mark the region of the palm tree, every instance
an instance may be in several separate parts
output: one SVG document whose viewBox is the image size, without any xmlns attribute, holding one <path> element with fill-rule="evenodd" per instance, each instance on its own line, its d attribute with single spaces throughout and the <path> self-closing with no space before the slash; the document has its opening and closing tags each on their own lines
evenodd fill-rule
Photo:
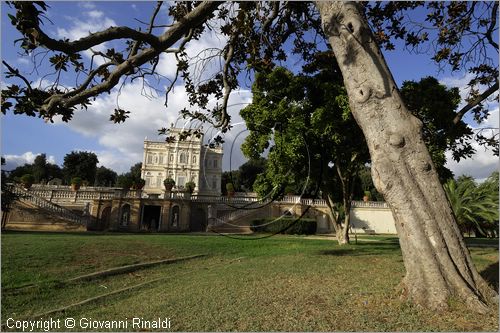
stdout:
<svg viewBox="0 0 500 333">
<path fill-rule="evenodd" d="M 498 184 L 495 190 L 494 181 L 494 173 L 486 182 L 478 186 L 471 177 L 463 176 L 456 180 L 450 179 L 444 185 L 444 189 L 447 195 L 459 226 L 462 231 L 470 233 L 472 229 L 476 229 L 481 235 L 498 234 Z M 498 182 L 498 173 L 496 176 Z"/>
</svg>

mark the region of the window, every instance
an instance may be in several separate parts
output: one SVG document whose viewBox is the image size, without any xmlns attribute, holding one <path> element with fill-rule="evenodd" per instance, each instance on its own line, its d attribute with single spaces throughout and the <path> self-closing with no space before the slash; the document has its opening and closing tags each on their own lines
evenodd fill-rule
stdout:
<svg viewBox="0 0 500 333">
<path fill-rule="evenodd" d="M 151 154 L 147 154 L 147 162 L 148 164 L 152 164 L 153 160 L 153 156 Z"/>
<path fill-rule="evenodd" d="M 186 186 L 185 185 L 185 183 L 186 181 L 184 176 L 179 176 L 177 180 L 177 186 L 182 187 Z"/>
<path fill-rule="evenodd" d="M 154 164 L 157 164 L 158 162 L 158 156 L 156 153 L 154 156 Z"/>
<path fill-rule="evenodd" d="M 196 155 L 193 155 L 192 159 L 192 163 L 195 164 L 196 164 L 196 159 L 197 161 Z"/>
<path fill-rule="evenodd" d="M 183 164 L 187 163 L 187 158 L 185 153 L 183 152 L 182 152 L 179 157 L 179 161 L 182 165 Z"/>
<path fill-rule="evenodd" d="M 174 157 L 173 154 L 170 154 L 169 158 L 169 162 L 173 162 Z"/>
<path fill-rule="evenodd" d="M 163 154 L 159 156 L 159 164 L 163 164 L 164 162 L 164 155 Z"/>
<path fill-rule="evenodd" d="M 217 188 L 217 177 L 215 176 L 213 176 L 212 181 L 212 189 L 216 190 Z"/>
<path fill-rule="evenodd" d="M 213 161 L 213 167 L 216 168 L 217 168 L 217 163 L 218 165 L 217 161 L 218 162 L 215 158 Z"/>
</svg>

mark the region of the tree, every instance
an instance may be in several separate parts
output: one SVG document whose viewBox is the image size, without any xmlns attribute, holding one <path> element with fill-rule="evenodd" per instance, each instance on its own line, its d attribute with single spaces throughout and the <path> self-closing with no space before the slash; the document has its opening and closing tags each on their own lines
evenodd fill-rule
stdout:
<svg viewBox="0 0 500 333">
<path fill-rule="evenodd" d="M 4 229 L 7 222 L 8 216 L 13 202 L 18 199 L 18 195 L 12 192 L 12 191 L 7 183 L 7 177 L 6 173 L 2 167 L 1 174 L 1 215 L 2 213 L 1 222 L 1 229 Z M 6 162 L 4 157 L 1 157 L 1 166 L 5 165 Z"/>
<path fill-rule="evenodd" d="M 46 90 L 34 87 L 21 72 L 3 60 L 8 79 L 16 81 L 2 90 L 2 113 L 12 109 L 17 113 L 41 117 L 49 121 L 59 114 L 65 122 L 70 120 L 77 106 L 86 107 L 95 96 L 138 78 L 157 77 L 155 70 L 162 52 L 174 54 L 178 61 L 176 78 L 184 78 L 190 106 L 182 111 L 183 115 L 214 124 L 225 132 L 229 127 L 227 104 L 230 92 L 238 86 L 238 76 L 243 70 L 270 71 L 277 62 L 288 59 L 283 46 L 293 38 L 291 51 L 307 60 L 316 52 L 321 41 L 327 40 L 333 50 L 343 76 L 351 111 L 366 138 L 371 157 L 372 177 L 376 187 L 393 209 L 407 273 L 402 284 L 407 295 L 418 304 L 444 310 L 451 295 L 456 295 L 477 311 L 485 311 L 485 303 L 495 300 L 496 294 L 478 274 L 456 224 L 429 154 L 421 135 L 422 122 L 410 114 L 404 103 L 377 44 L 385 40 L 378 29 L 374 37 L 364 14 L 367 7 L 362 3 L 340 2 L 319 2 L 315 4 L 298 2 L 242 3 L 203 2 L 181 2 L 170 7 L 169 13 L 174 19 L 166 26 L 155 21 L 163 3 L 156 4 L 150 21 L 141 29 L 126 27 L 112 27 L 74 41 L 52 39 L 43 29 L 42 21 L 47 7 L 44 2 L 14 2 L 15 15 L 9 17 L 21 34 L 21 47 L 32 54 L 43 47 L 49 50 L 47 59 L 55 70 L 55 82 Z M 498 45 L 492 37 L 497 31 L 497 3 L 473 5 L 461 3 L 443 6 L 433 3 L 428 8 L 437 8 L 426 17 L 429 23 L 438 28 L 437 45 L 447 44 L 452 46 L 436 50 L 435 60 L 445 59 L 458 68 L 462 64 L 454 59 L 470 59 L 464 51 L 456 55 L 452 47 L 461 47 L 460 36 L 470 36 L 485 43 L 472 45 L 470 50 L 480 52 L 483 45 L 498 51 Z M 218 23 L 227 45 L 215 55 L 208 55 L 204 60 L 219 56 L 222 69 L 207 80 L 194 80 L 185 47 L 192 39 L 199 38 L 205 29 L 212 28 Z M 462 109 L 455 117 L 477 109 L 475 102 L 499 88 L 494 79 L 498 77 L 497 66 L 491 66 L 481 58 L 470 69 L 476 76 L 476 82 L 488 84 L 488 89 L 468 101 L 469 110 Z M 69 68 L 83 74 L 80 81 L 68 88 L 60 84 L 59 75 Z M 120 43 L 120 50 L 108 49 L 104 52 L 93 50 L 98 44 L 126 39 L 127 43 Z M 109 120 L 122 123 L 128 116 L 128 111 L 117 107 Z M 482 29 L 472 34 L 467 19 L 472 14 L 474 25 Z M 81 52 L 88 50 L 93 54 L 91 61 L 82 60 Z M 208 104 L 213 95 L 222 101 L 214 106 Z M 486 143 L 493 143 L 498 154 L 498 144 L 494 139 L 484 137 Z M 422 6 L 421 2 L 406 4 L 407 9 Z M 175 84 L 175 80 L 166 86 L 166 97 Z M 442 19 L 441 12 L 455 13 Z M 487 115 L 479 112 L 476 119 L 481 120 Z M 101 59 L 100 65 L 95 66 L 94 57 Z M 159 27 L 163 33 L 156 35 L 153 31 Z M 384 12 L 377 17 L 391 18 Z M 204 67 L 202 59 L 194 64 Z M 420 39 L 429 40 L 428 36 L 418 35 Z M 376 19 L 371 19 L 376 29 Z"/>
<path fill-rule="evenodd" d="M 462 232 L 469 232 L 473 229 L 476 230 L 476 235 L 481 235 L 486 236 L 489 234 L 498 234 L 498 172 L 495 172 L 482 184 L 478 186 L 472 177 L 462 176 L 456 180 L 452 179 L 448 180 L 444 187 L 446 193 L 451 205 L 457 222 Z"/>
<path fill-rule="evenodd" d="M 485 302 L 495 302 L 496 294 L 478 273 L 463 240 L 444 192 L 421 134 L 422 122 L 408 111 L 369 27 L 359 4 L 342 2 L 328 3 L 317 2 L 324 29 L 342 72 L 351 110 L 367 140 L 371 158 L 372 176 L 375 186 L 392 208 L 405 264 L 406 272 L 402 285 L 406 294 L 415 302 L 436 309 L 447 309 L 447 301 L 451 295 L 457 295 L 476 311 L 486 311 Z"/>
<path fill-rule="evenodd" d="M 92 152 L 80 151 L 73 151 L 70 153 L 66 154 L 64 158 L 63 169 L 63 173 L 67 184 L 70 184 L 72 177 L 78 177 L 90 184 L 94 184 L 96 175 L 98 159 L 96 155 Z"/>
<path fill-rule="evenodd" d="M 122 174 L 117 177 L 116 185 L 120 187 L 127 188 L 134 186 L 139 183 L 139 181 L 141 178 L 141 174 L 142 162 L 138 162 L 132 166 L 131 167 L 129 172 L 125 173 Z"/>
<path fill-rule="evenodd" d="M 256 159 L 251 159 L 246 162 L 239 167 L 239 183 L 243 190 L 252 191 L 254 183 L 258 175 L 264 172 L 266 167 L 267 160 L 263 157 Z"/>
<path fill-rule="evenodd" d="M 116 183 L 117 177 L 117 173 L 114 171 L 110 169 L 103 166 L 101 166 L 96 169 L 95 186 L 112 186 Z"/>
<path fill-rule="evenodd" d="M 12 181 L 16 181 L 25 174 L 33 174 L 35 183 L 46 182 L 52 179 L 57 178 L 62 178 L 62 171 L 60 167 L 56 164 L 48 163 L 46 159 L 46 154 L 43 153 L 35 157 L 34 163 L 31 164 L 27 163 L 21 166 L 16 167 L 15 169 L 10 172 L 8 179 Z"/>
<path fill-rule="evenodd" d="M 450 150 L 453 157 L 457 162 L 461 159 L 471 157 L 475 151 L 471 143 L 473 132 L 471 128 L 461 120 L 454 123 L 454 118 L 461 99 L 458 88 L 448 88 L 438 82 L 438 80 L 432 77 L 425 77 L 418 82 L 410 81 L 405 81 L 402 86 L 401 93 L 403 99 L 408 108 L 422 123 L 422 133 L 423 139 L 428 149 L 437 172 L 442 183 L 454 176 L 449 169 L 445 167 L 446 161 L 445 151 Z"/>
<path fill-rule="evenodd" d="M 303 195 L 305 190 L 296 185 L 306 186 L 309 181 L 316 195 L 321 191 L 330 209 L 330 216 L 339 244 L 349 244 L 350 210 L 358 170 L 368 161 L 368 151 L 361 131 L 351 116 L 346 95 L 341 83 L 341 77 L 335 60 L 329 52 L 317 54 L 316 60 L 307 65 L 307 70 L 315 75 L 294 75 L 288 70 L 278 67 L 268 74 L 259 73 L 252 88 L 253 96 L 253 103 L 239 112 L 245 121 L 250 132 L 242 146 L 242 150 L 247 157 L 254 158 L 269 150 L 266 173 L 259 176 L 257 190 L 261 196 L 274 196 L 292 189 Z M 337 191 L 341 193 L 340 199 L 343 213 L 341 220 L 335 199 Z"/>
</svg>

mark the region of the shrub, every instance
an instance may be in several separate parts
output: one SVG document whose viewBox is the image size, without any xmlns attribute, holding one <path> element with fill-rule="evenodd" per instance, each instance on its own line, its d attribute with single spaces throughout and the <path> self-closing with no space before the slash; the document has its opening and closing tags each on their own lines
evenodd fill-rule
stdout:
<svg viewBox="0 0 500 333">
<path fill-rule="evenodd" d="M 166 178 L 168 179 L 165 179 L 163 183 L 164 183 L 164 186 L 175 186 L 175 182 L 174 179 L 170 178 Z"/>
<path fill-rule="evenodd" d="M 227 192 L 233 192 L 235 191 L 234 186 L 232 183 L 228 183 L 227 182 L 226 187 Z"/>
<path fill-rule="evenodd" d="M 34 176 L 31 174 L 24 174 L 21 178 L 21 183 L 26 184 L 33 184 L 34 180 Z"/>
<path fill-rule="evenodd" d="M 315 234 L 317 226 L 316 220 L 312 219 L 304 219 L 302 218 L 298 220 L 295 218 L 266 218 L 264 219 L 256 219 L 251 222 L 251 230 L 255 232 L 277 233 L 288 234 L 304 234 L 306 235 Z"/>
<path fill-rule="evenodd" d="M 196 184 L 194 182 L 190 181 L 185 184 L 185 186 L 186 188 L 189 193 L 193 193 L 196 186 Z"/>
<path fill-rule="evenodd" d="M 81 178 L 79 177 L 73 177 L 71 180 L 71 184 L 74 185 L 82 185 L 82 181 L 83 182 Z"/>
</svg>

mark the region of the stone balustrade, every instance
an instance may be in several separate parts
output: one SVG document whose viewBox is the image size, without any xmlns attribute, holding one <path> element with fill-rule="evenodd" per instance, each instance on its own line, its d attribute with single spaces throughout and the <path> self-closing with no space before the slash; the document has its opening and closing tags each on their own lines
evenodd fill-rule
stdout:
<svg viewBox="0 0 500 333">
<path fill-rule="evenodd" d="M 30 192 L 37 196 L 56 203 L 77 203 L 84 204 L 91 201 L 102 199 L 102 200 L 118 198 L 148 198 L 147 194 L 140 190 L 131 190 L 125 191 L 120 188 L 92 187 L 82 187 L 76 191 L 72 190 L 71 187 L 62 185 L 33 185 Z M 269 199 L 262 200 L 254 195 L 236 195 L 232 197 L 207 195 L 190 194 L 185 192 L 176 191 L 166 192 L 160 197 L 163 199 L 189 200 L 193 202 L 202 203 L 225 204 L 254 203 L 266 203 Z M 326 200 L 322 199 L 302 198 L 300 196 L 288 195 L 276 201 L 277 203 L 290 204 L 298 204 L 308 206 L 323 207 L 327 206 Z M 352 201 L 352 208 L 378 208 L 389 209 L 388 205 L 384 202 L 376 202 Z"/>
</svg>

